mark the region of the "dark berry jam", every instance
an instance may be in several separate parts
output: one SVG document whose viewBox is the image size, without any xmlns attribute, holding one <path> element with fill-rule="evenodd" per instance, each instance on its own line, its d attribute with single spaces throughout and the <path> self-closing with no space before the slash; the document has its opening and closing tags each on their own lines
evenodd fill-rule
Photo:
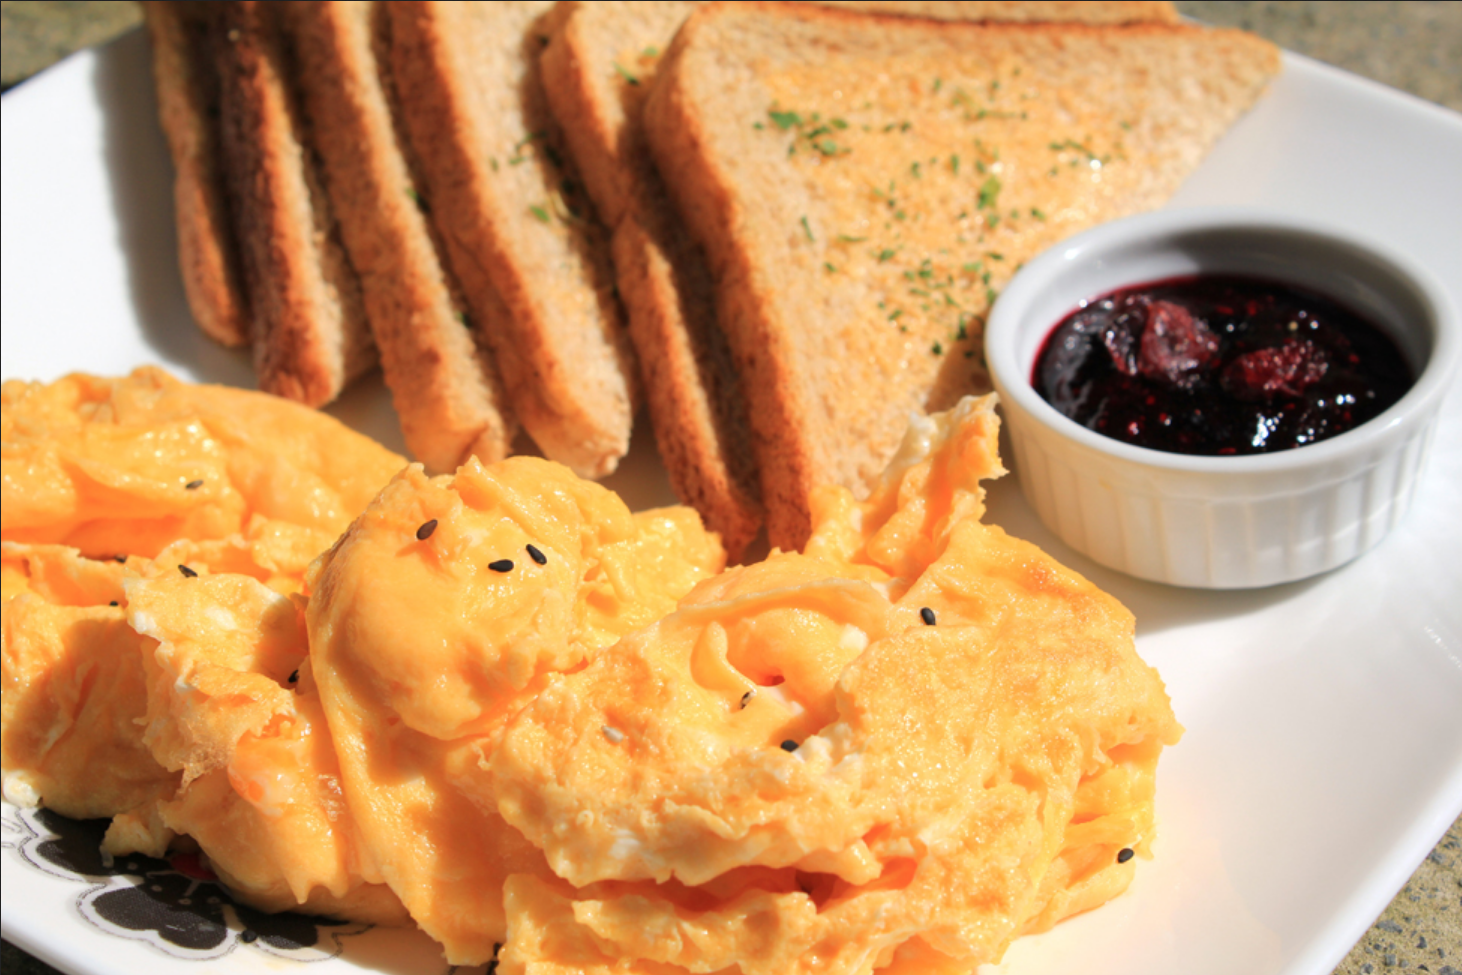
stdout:
<svg viewBox="0 0 1462 975">
<path fill-rule="evenodd" d="M 1290 285 L 1249 277 L 1213 275 L 1170 279 L 1120 290 L 1091 301 L 1064 319 L 1045 341 L 1032 376 L 1037 392 L 1066 416 L 1099 433 L 1137 445 L 1170 452 L 1206 455 L 1255 454 L 1301 446 L 1337 435 L 1375 417 L 1399 400 L 1414 382 L 1414 375 L 1393 341 L 1382 330 L 1326 297 Z"/>
</svg>

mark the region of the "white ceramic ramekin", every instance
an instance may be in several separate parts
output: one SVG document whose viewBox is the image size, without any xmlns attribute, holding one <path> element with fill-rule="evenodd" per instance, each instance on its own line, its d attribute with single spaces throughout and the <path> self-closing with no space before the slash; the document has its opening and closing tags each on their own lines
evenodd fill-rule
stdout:
<svg viewBox="0 0 1462 975">
<path fill-rule="evenodd" d="M 1462 325 L 1446 293 L 1429 272 L 1403 255 L 1311 221 L 1244 208 L 1204 208 L 1161 211 L 1100 226 L 1048 250 L 1020 271 L 997 302 L 986 330 L 986 355 L 1008 424 L 1022 490 L 1042 520 L 1066 543 L 1104 565 L 1141 578 L 1183 586 L 1214 588 L 1257 587 L 1299 579 L 1342 565 L 1376 545 L 1410 506 L 1444 395 L 1462 354 Z M 1030 385 L 1034 363 L 1046 335 L 1084 302 L 1120 288 L 1178 276 L 1212 272 L 1239 273 L 1302 285 L 1339 301 L 1387 330 L 1419 376 L 1412 390 L 1381 416 L 1330 440 L 1270 454 L 1216 457 L 1167 453 L 1108 439 L 1059 414 Z"/>
</svg>

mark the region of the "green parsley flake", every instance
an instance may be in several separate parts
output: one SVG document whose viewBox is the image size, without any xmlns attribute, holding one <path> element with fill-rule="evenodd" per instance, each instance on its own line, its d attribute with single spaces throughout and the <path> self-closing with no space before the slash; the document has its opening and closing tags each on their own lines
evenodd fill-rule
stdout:
<svg viewBox="0 0 1462 975">
<path fill-rule="evenodd" d="M 995 206 L 1001 187 L 1001 182 L 995 175 L 989 175 L 980 188 L 977 205 L 979 209 L 990 209 Z"/>
<path fill-rule="evenodd" d="M 529 208 L 532 215 L 545 224 L 550 222 L 551 218 L 548 210 L 544 207 L 540 205 L 533 205 Z"/>
<path fill-rule="evenodd" d="M 774 110 L 770 110 L 769 115 L 774 124 L 781 130 L 785 131 L 796 126 L 801 126 L 802 120 L 799 114 L 793 111 L 781 112 Z"/>
<path fill-rule="evenodd" d="M 1099 158 L 1087 145 L 1073 140 L 1069 139 L 1062 142 L 1053 142 L 1049 143 L 1049 148 L 1053 151 L 1059 152 L 1069 150 L 1085 155 L 1090 160 L 1098 160 Z"/>
</svg>

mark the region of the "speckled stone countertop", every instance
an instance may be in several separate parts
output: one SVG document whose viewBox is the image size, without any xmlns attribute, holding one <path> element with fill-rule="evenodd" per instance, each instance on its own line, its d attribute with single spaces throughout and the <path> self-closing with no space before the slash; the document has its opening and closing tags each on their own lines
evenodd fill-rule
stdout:
<svg viewBox="0 0 1462 975">
<path fill-rule="evenodd" d="M 1329 0 L 1273 0 L 1269 2 L 1217 2 L 1213 0 L 1178 0 L 1177 6 L 1186 15 L 1206 22 L 1249 29 L 1284 47 L 1406 91 L 1457 111 L 1462 111 L 1462 2 L 1333 2 Z M 1458 819 L 1375 923 L 1335 970 L 1335 975 L 1374 975 L 1394 971 L 1428 972 L 1432 975 L 1462 975 L 1462 821 Z M 81 47 L 106 41 L 138 24 L 139 14 L 133 3 L 2 0 L 0 10 L 0 80 L 7 89 Z M 55 971 L 6 942 L 0 950 L 0 965 L 7 975 L 55 975 Z"/>
</svg>

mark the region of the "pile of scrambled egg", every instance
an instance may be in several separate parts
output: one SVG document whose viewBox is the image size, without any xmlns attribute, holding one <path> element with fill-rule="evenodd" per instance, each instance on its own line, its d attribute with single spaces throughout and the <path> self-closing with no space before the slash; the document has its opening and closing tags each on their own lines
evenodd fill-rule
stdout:
<svg viewBox="0 0 1462 975">
<path fill-rule="evenodd" d="M 117 381 L 75 375 L 49 386 L 8 381 L 3 388 L 3 762 L 6 797 L 79 817 L 111 817 L 105 850 L 156 855 L 195 844 L 237 897 L 268 910 L 300 910 L 384 923 L 409 918 L 440 943 L 452 964 L 498 960 L 500 972 L 962 973 L 999 958 L 1012 939 L 1102 903 L 1124 890 L 1153 836 L 1153 785 L 1158 753 L 1181 734 L 1158 676 L 1135 655 L 1128 611 L 1036 548 L 983 523 L 982 479 L 1001 475 L 992 397 L 919 422 L 866 503 L 836 488 L 819 495 L 808 548 L 728 570 L 718 541 L 688 508 L 631 513 L 615 495 L 547 461 L 521 457 L 433 478 L 325 416 L 256 393 L 182 385 L 149 368 Z"/>
</svg>

